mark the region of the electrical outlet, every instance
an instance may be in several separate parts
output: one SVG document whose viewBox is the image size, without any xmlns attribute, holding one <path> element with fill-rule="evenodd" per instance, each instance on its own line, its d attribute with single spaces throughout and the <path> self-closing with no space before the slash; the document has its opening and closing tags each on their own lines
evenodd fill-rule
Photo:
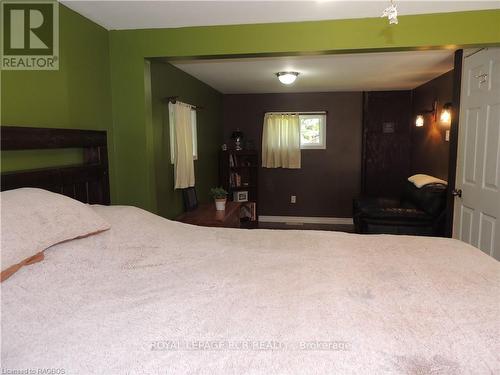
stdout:
<svg viewBox="0 0 500 375">
<path fill-rule="evenodd" d="M 290 203 L 291 202 L 293 204 L 297 203 L 296 202 L 296 197 L 295 195 L 291 195 Z"/>
<path fill-rule="evenodd" d="M 445 141 L 450 141 L 450 130 L 446 130 L 445 135 Z"/>
</svg>

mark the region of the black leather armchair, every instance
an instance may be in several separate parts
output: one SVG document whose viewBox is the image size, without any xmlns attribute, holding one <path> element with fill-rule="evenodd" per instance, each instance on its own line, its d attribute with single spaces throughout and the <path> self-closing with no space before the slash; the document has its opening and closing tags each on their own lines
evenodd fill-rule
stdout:
<svg viewBox="0 0 500 375">
<path fill-rule="evenodd" d="M 412 183 L 406 181 L 401 199 L 371 198 L 361 198 L 354 200 L 353 216 L 356 233 L 373 234 L 398 234 L 417 235 L 440 236 L 444 235 L 444 229 L 446 210 L 446 195 L 447 185 L 433 184 L 418 188 Z"/>
</svg>

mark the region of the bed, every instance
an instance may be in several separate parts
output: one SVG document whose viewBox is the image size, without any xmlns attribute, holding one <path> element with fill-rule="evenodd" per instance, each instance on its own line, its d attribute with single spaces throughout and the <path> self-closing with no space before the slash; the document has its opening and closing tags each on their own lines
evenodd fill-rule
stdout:
<svg viewBox="0 0 500 375">
<path fill-rule="evenodd" d="M 452 239 L 385 235 L 359 235 L 336 232 L 281 230 L 251 230 L 199 227 L 168 220 L 134 207 L 94 205 L 90 208 L 112 226 L 104 232 L 55 245 L 46 250 L 44 261 L 24 267 L 1 285 L 2 331 L 1 370 L 47 370 L 54 374 L 327 374 L 500 374 L 500 267 L 498 262 L 475 248 Z"/>
</svg>

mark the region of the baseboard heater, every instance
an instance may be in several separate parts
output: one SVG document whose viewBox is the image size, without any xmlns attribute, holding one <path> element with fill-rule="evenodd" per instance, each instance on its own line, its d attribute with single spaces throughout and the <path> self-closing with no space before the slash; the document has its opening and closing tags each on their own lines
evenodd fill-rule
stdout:
<svg viewBox="0 0 500 375">
<path fill-rule="evenodd" d="M 353 225 L 353 219 L 349 217 L 347 218 L 323 217 L 310 217 L 288 216 L 273 216 L 259 215 L 259 222 L 289 223 L 298 224 L 325 224 L 348 225 Z"/>
</svg>

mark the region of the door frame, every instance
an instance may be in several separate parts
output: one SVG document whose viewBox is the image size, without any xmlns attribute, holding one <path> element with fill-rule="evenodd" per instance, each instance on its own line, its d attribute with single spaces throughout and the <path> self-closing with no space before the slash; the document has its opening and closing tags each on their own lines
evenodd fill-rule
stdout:
<svg viewBox="0 0 500 375">
<path fill-rule="evenodd" d="M 454 64 L 452 102 L 452 114 L 450 130 L 449 158 L 448 171 L 448 185 L 446 203 L 445 236 L 451 238 L 453 231 L 454 199 L 453 191 L 455 188 L 457 161 L 459 127 L 461 87 L 462 76 L 463 58 L 463 49 L 458 49 L 454 55 Z"/>
</svg>

